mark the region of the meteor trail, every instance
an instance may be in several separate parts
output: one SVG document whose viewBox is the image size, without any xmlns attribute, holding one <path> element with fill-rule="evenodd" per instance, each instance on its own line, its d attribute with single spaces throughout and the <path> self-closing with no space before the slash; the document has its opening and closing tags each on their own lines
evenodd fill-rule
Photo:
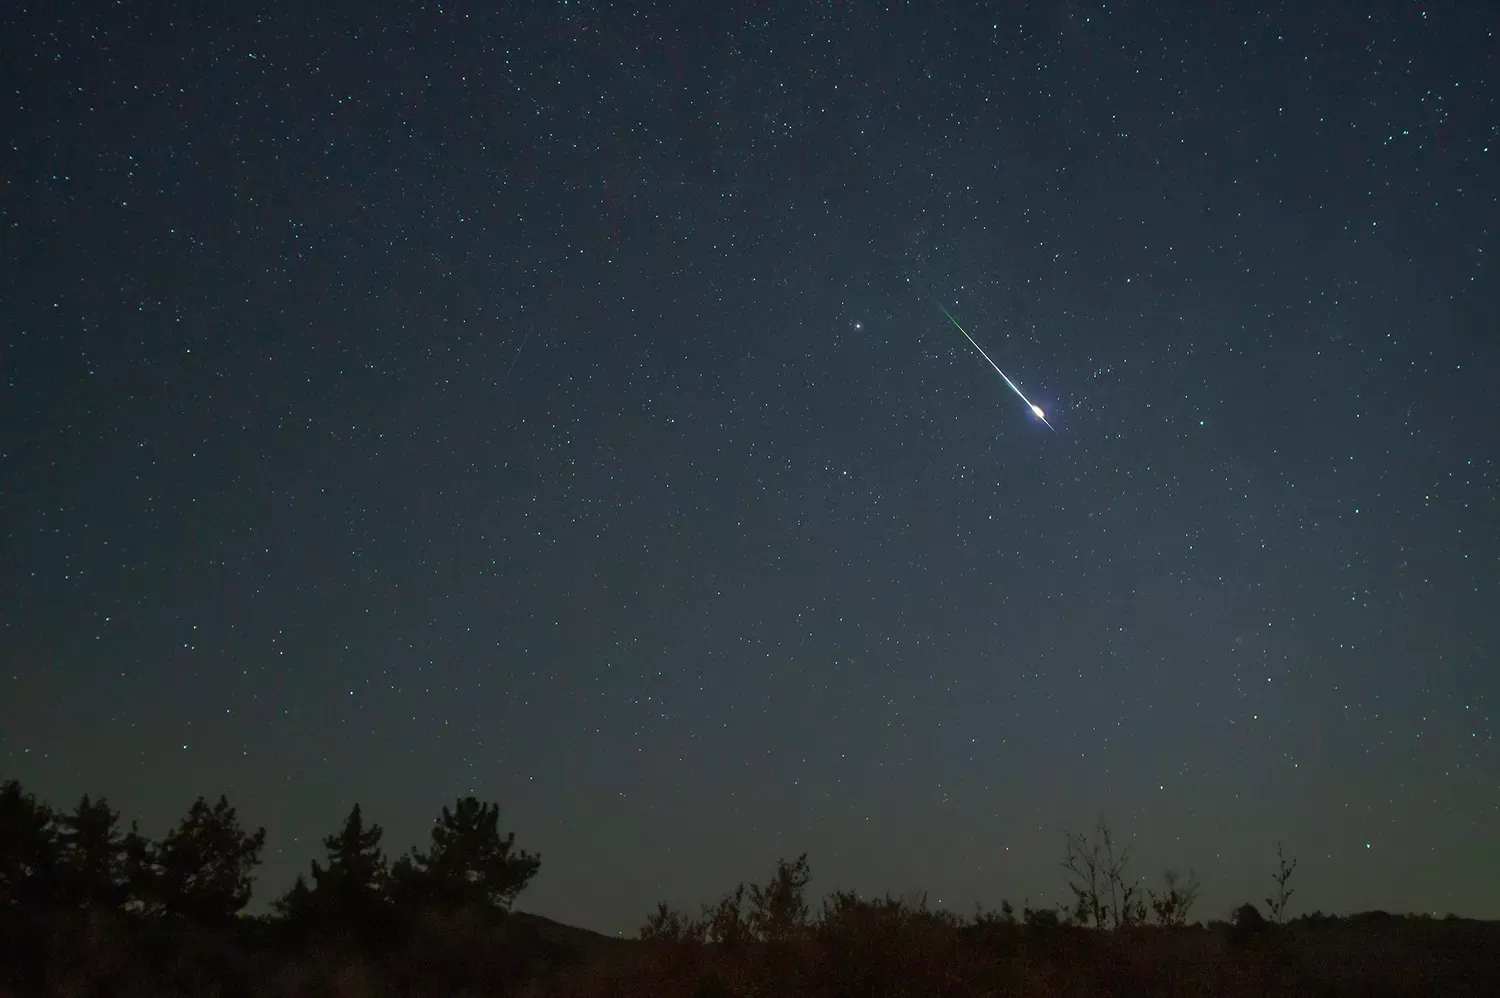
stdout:
<svg viewBox="0 0 1500 998">
<path fill-rule="evenodd" d="M 1044 411 L 1041 407 L 1030 401 L 958 322 L 940 302 L 939 307 L 955 326 L 969 341 L 1006 383 L 1027 405 L 1033 414 L 1055 433 L 1055 429 L 1046 418 Z"/>
<path fill-rule="evenodd" d="M 509 366 L 502 382 L 501 391 L 507 386 L 512 373 L 521 353 L 529 339 L 534 327 L 529 327 Z"/>
</svg>

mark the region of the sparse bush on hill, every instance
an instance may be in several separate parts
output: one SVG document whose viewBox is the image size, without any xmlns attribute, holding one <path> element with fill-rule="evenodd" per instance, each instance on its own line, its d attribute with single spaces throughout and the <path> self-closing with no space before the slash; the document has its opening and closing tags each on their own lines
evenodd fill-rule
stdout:
<svg viewBox="0 0 1500 998">
<path fill-rule="evenodd" d="M 706 940 L 705 926 L 702 920 L 691 918 L 680 912 L 669 908 L 665 901 L 658 904 L 658 910 L 649 916 L 639 932 L 639 937 L 642 941 L 650 943 L 680 944 L 689 942 L 700 943 Z"/>
</svg>

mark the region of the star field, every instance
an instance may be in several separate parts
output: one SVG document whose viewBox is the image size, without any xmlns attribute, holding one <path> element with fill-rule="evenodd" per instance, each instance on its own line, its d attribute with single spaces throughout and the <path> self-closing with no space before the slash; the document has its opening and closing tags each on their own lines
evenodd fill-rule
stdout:
<svg viewBox="0 0 1500 998">
<path fill-rule="evenodd" d="M 1500 288 L 1493 272 L 1500 190 L 1495 13 L 1482 4 L 1052 5 L 592 5 L 243 5 L 209 11 L 42 4 L 11 13 L 0 90 L 0 771 L 59 804 L 99 793 L 157 835 L 199 795 L 227 794 L 248 823 L 269 829 L 256 907 L 286 888 L 356 800 L 399 852 L 459 793 L 500 802 L 503 825 L 544 862 L 519 906 L 600 930 L 633 932 L 659 899 L 691 907 L 808 850 L 818 891 L 924 889 L 946 908 L 1062 900 L 1062 837 L 1103 815 L 1137 846 L 1137 874 L 1194 867 L 1204 884 L 1203 918 L 1265 894 L 1278 839 L 1299 859 L 1294 910 L 1412 910 L 1500 918 L 1500 588 Z M 1050 434 L 945 319 L 941 302 L 1058 428 Z"/>
</svg>

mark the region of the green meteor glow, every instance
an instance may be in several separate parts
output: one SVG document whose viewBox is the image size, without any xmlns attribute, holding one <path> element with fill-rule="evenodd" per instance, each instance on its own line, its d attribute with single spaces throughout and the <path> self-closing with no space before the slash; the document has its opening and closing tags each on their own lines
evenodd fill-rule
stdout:
<svg viewBox="0 0 1500 998">
<path fill-rule="evenodd" d="M 1046 418 L 1044 411 L 1040 406 L 1030 401 L 974 339 L 958 322 L 940 302 L 939 307 L 949 319 L 1002 378 L 1005 382 L 1026 404 L 1032 413 L 1046 425 L 1051 430 L 1056 433 L 1055 429 Z"/>
</svg>

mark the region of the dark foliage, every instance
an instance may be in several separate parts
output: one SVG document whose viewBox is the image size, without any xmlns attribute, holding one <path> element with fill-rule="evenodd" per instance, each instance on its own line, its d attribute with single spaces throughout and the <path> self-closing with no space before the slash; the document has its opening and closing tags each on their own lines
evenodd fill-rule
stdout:
<svg viewBox="0 0 1500 998">
<path fill-rule="evenodd" d="M 750 911 L 747 921 L 751 936 L 766 941 L 781 941 L 789 939 L 806 928 L 810 914 L 804 891 L 811 878 L 806 852 L 791 864 L 780 859 L 772 877 L 765 886 L 752 885 L 750 889 Z"/>
<path fill-rule="evenodd" d="M 498 830 L 499 806 L 464 796 L 451 810 L 445 806 L 432 830 L 430 849 L 424 853 L 414 849 L 397 861 L 391 872 L 393 896 L 398 903 L 448 912 L 473 909 L 501 912 L 509 910 L 515 898 L 539 870 L 541 857 L 514 849 L 514 832 L 502 839 Z"/>
<path fill-rule="evenodd" d="M 1246 902 L 1232 911 L 1228 935 L 1232 940 L 1242 943 L 1263 937 L 1271 926 L 1253 903 Z"/>
<path fill-rule="evenodd" d="M 120 833 L 119 812 L 112 810 L 104 798 L 93 801 L 85 794 L 72 813 L 57 816 L 57 902 L 66 907 L 102 910 L 118 910 L 137 901 L 149 876 L 151 851 L 149 842 L 142 836 L 134 822 L 128 832 Z"/>
<path fill-rule="evenodd" d="M 22 789 L 16 780 L 0 785 L 0 908 L 15 906 L 34 908 L 50 904 L 56 891 L 58 854 L 57 835 L 51 810 Z"/>
<path fill-rule="evenodd" d="M 765 883 L 740 886 L 694 918 L 659 905 L 635 941 L 615 940 L 509 909 L 540 863 L 498 833 L 498 807 L 466 798 L 442 812 L 427 853 L 413 852 L 388 869 L 378 825 L 367 824 L 358 806 L 323 843 L 326 852 L 263 919 L 241 915 L 265 833 L 245 834 L 226 799 L 211 808 L 201 799 L 159 845 L 119 828 L 119 814 L 104 801 L 84 798 L 70 814 L 57 814 L 12 783 L 0 787 L 0 995 L 245 996 L 554 995 L 558 998 L 751 996 L 1156 995 L 1408 995 L 1500 993 L 1500 924 L 1373 913 L 1341 918 L 1315 913 L 1282 924 L 1249 902 L 1207 929 L 1185 924 L 1198 884 L 1167 874 L 1161 894 L 1139 887 L 1125 875 L 1128 852 L 1106 834 L 1068 841 L 1076 905 L 1065 922 L 1056 909 L 1003 906 L 967 919 L 928 908 L 925 896 L 867 898 L 846 890 L 828 895 L 814 917 L 806 892 L 812 876 L 806 856 L 780 861 Z M 1282 916 L 1288 891 L 1274 898 L 1273 913 Z M 1157 924 L 1146 925 L 1144 896 Z"/>
<path fill-rule="evenodd" d="M 391 898 L 388 864 L 379 844 L 384 830 L 378 825 L 365 826 L 360 806 L 355 804 L 340 831 L 325 837 L 326 863 L 313 860 L 310 869 L 310 881 L 299 874 L 292 888 L 272 905 L 274 910 L 294 933 L 309 938 L 340 937 L 359 944 L 379 943 L 395 930 L 396 910 Z"/>
<path fill-rule="evenodd" d="M 1172 869 L 1163 873 L 1164 891 L 1159 895 L 1147 887 L 1151 910 L 1158 924 L 1164 927 L 1181 927 L 1186 925 L 1189 914 L 1197 899 L 1200 887 L 1195 875 L 1190 871 L 1188 878 L 1185 882 Z"/>
<path fill-rule="evenodd" d="M 249 902 L 253 885 L 252 872 L 259 864 L 266 836 L 264 827 L 247 836 L 240 827 L 235 810 L 222 795 L 212 808 L 201 797 L 196 800 L 178 827 L 169 832 L 156 848 L 144 900 L 148 912 L 181 917 L 193 921 L 211 923 L 235 917 Z"/>
</svg>

